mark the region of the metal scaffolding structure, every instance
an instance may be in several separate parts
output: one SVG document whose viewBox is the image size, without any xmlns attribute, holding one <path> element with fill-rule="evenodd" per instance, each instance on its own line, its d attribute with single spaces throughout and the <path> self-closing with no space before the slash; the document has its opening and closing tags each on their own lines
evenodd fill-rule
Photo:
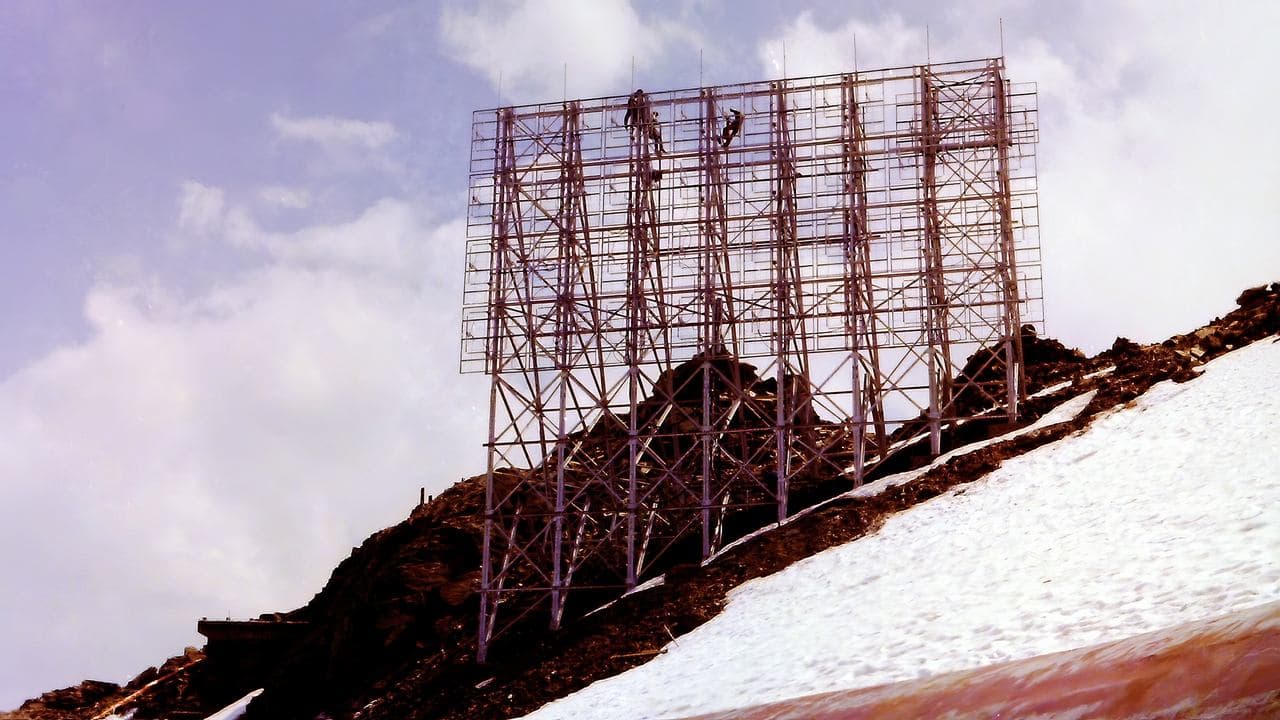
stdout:
<svg viewBox="0 0 1280 720">
<path fill-rule="evenodd" d="M 707 557 L 746 528 L 787 517 L 792 483 L 808 477 L 847 477 L 853 486 L 893 452 L 926 437 L 937 455 L 947 426 L 978 417 L 1016 418 L 1021 398 L 1021 327 L 1040 321 L 1040 258 L 1035 174 L 1036 98 L 1034 85 L 1008 82 L 1002 58 L 484 110 L 474 114 L 461 365 L 464 372 L 485 372 L 491 379 L 485 531 L 481 585 L 479 658 L 499 633 L 533 611 L 548 612 L 552 628 L 562 623 L 570 597 L 576 614 L 647 579 L 667 563 Z"/>
</svg>

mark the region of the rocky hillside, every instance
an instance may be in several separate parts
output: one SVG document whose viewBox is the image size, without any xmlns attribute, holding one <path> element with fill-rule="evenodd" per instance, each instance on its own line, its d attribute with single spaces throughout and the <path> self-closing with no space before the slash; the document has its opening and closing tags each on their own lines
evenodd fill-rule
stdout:
<svg viewBox="0 0 1280 720">
<path fill-rule="evenodd" d="M 744 581 L 778 571 L 798 559 L 873 531 L 888 515 L 988 473 L 1005 459 L 1081 429 L 1098 413 L 1130 401 L 1158 381 L 1193 381 L 1197 366 L 1225 352 L 1280 331 L 1280 287 L 1279 283 L 1242 292 L 1235 310 L 1193 332 L 1144 346 L 1119 337 L 1110 349 L 1090 359 L 1052 339 L 1023 335 L 1029 390 L 1051 390 L 1027 403 L 1025 422 L 1031 422 L 1064 399 L 1094 388 L 1098 392 L 1085 410 L 1072 421 L 999 442 L 936 467 L 915 481 L 870 497 L 839 497 L 848 487 L 848 478 L 810 478 L 792 498 L 794 509 L 830 501 L 783 526 L 730 549 L 704 568 L 695 562 L 668 566 L 665 584 L 629 596 L 552 634 L 533 622 L 498 640 L 485 667 L 472 663 L 485 478 L 463 480 L 410 514 L 406 521 L 371 536 L 336 568 L 328 583 L 303 609 L 261 618 L 262 633 L 287 625 L 297 634 L 271 648 L 269 661 L 246 662 L 231 645 L 210 644 L 204 653 L 192 649 L 122 686 L 96 682 L 49 693 L 0 718 L 96 718 L 133 711 L 135 719 L 203 717 L 259 686 L 267 690 L 250 705 L 250 718 L 470 718 L 514 716 L 649 659 L 668 641 L 713 617 L 724 604 L 726 593 Z M 1004 422 L 968 423 L 944 438 L 949 448 L 1009 430 Z M 878 476 L 929 463 L 927 444 L 919 443 L 875 468 Z"/>
</svg>

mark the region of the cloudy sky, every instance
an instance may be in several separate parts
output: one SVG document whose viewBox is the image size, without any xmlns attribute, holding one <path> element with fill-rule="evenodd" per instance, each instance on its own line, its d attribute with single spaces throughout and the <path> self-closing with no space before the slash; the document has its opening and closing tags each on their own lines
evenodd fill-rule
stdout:
<svg viewBox="0 0 1280 720">
<path fill-rule="evenodd" d="M 781 3 L 760 1 L 486 0 L 479 2 L 60 2 L 9 0 L 0 4 L 0 437 L 0 708 L 87 677 L 120 681 L 202 639 L 193 631 L 198 616 L 248 616 L 300 606 L 322 585 L 333 565 L 366 535 L 407 515 L 422 485 L 431 493 L 483 468 L 484 382 L 456 372 L 470 112 L 506 103 L 630 92 L 633 84 L 655 89 L 773 78 L 800 75 L 850 70 L 855 36 L 862 68 L 915 64 L 931 58 L 954 61 L 1000 54 L 999 17 L 1011 79 L 1039 82 L 1042 133 L 1039 154 L 1047 328 L 1051 334 L 1093 353 L 1119 335 L 1155 341 L 1229 310 L 1239 289 L 1280 278 L 1280 145 L 1274 71 L 1280 7 L 1260 2 L 982 2 L 963 5 L 907 1 Z"/>
</svg>

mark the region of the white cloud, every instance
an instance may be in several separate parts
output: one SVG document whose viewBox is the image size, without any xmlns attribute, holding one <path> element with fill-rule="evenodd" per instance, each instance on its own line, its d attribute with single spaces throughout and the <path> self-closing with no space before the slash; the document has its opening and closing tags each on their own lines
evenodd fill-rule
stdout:
<svg viewBox="0 0 1280 720">
<path fill-rule="evenodd" d="M 461 477 L 483 470 L 484 395 L 475 376 L 459 379 L 457 368 L 457 311 L 464 226 L 461 220 L 432 225 L 402 202 L 385 200 L 341 226 L 311 228 L 289 236 L 261 235 L 268 262 L 194 298 L 157 290 L 155 280 L 95 288 L 84 302 L 93 337 L 81 344 L 61 349 L 0 382 L 0 557 L 8 590 L 0 595 L 0 617 L 23 620 L 0 625 L 0 693 L 8 698 L 32 689 L 20 681 L 71 684 L 89 676 L 120 679 L 200 640 L 193 624 L 201 616 L 243 616 L 298 606 L 320 588 L 337 560 L 369 533 L 407 515 L 422 485 L 434 493 Z M 195 227 L 212 227 L 216 202 L 193 203 Z M 241 208 L 223 210 L 226 231 L 251 220 Z M 221 197 L 210 188 L 186 186 L 182 199 Z"/>
<path fill-rule="evenodd" d="M 356 219 L 335 225 L 310 227 L 291 233 L 276 233 L 263 230 L 243 208 L 231 208 L 227 221 L 227 240 L 238 247 L 263 251 L 277 260 L 305 267 L 339 267 L 349 270 L 373 271 L 410 282 L 420 282 L 428 260 L 436 251 L 423 242 L 421 221 L 416 210 L 404 201 L 383 198 L 366 209 Z M 464 230 L 459 226 L 454 242 L 461 243 Z M 460 262 L 451 269 L 460 272 Z"/>
<path fill-rule="evenodd" d="M 204 235 L 217 230 L 221 225 L 225 202 L 225 197 L 222 189 L 205 185 L 195 181 L 188 180 L 181 183 L 181 196 L 179 202 L 178 227 L 189 234 Z"/>
<path fill-rule="evenodd" d="M 836 27 L 820 27 L 810 12 L 800 13 L 779 37 L 766 40 L 758 46 L 757 51 L 763 77 L 774 78 L 783 76 L 784 64 L 786 76 L 795 77 L 843 72 L 854 68 L 854 52 L 856 44 L 858 68 L 865 69 L 905 66 L 920 63 L 925 55 L 924 28 L 910 25 L 899 15 L 893 14 L 871 21 L 853 18 Z"/>
<path fill-rule="evenodd" d="M 261 188 L 258 194 L 259 199 L 267 205 L 290 209 L 306 209 L 311 203 L 311 195 L 308 189 L 274 185 Z"/>
<path fill-rule="evenodd" d="M 401 178 L 406 170 L 394 150 L 399 148 L 399 133 L 391 123 L 329 116 L 311 117 L 290 117 L 274 112 L 268 119 L 278 138 L 283 144 L 293 145 L 303 152 L 311 180 L 340 177 L 349 182 L 354 175 L 371 171 L 386 178 Z M 292 195 L 282 198 L 286 201 L 298 201 L 298 196 Z"/>
<path fill-rule="evenodd" d="M 672 45 L 682 44 L 692 48 L 699 45 L 698 35 L 680 23 L 641 17 L 627 0 L 560 0 L 552 2 L 533 0 L 492 0 L 474 4 L 472 11 L 449 5 L 442 13 L 441 38 L 448 53 L 455 59 L 481 72 L 496 89 L 500 82 L 503 97 L 522 102 L 555 100 L 566 94 L 566 64 L 568 97 L 616 94 L 629 87 L 633 58 L 637 72 L 654 66 Z"/>
<path fill-rule="evenodd" d="M 1276 96 L 1256 89 L 1272 85 L 1271 69 L 1280 58 L 1268 32 L 1280 22 L 1280 7 L 1262 4 L 1238 4 L 1229 12 L 1186 3 L 1131 3 L 1063 9 L 1067 17 L 1043 19 L 1040 6 L 1004 5 L 1008 76 L 1013 80 L 1038 82 L 1041 132 L 1038 161 L 1048 331 L 1092 351 L 1103 348 L 1118 334 L 1148 342 L 1187 330 L 1230 308 L 1235 295 L 1246 286 L 1280 279 L 1280 243 L 1274 242 L 1280 221 L 1280 165 L 1266 159 L 1280 157 L 1280 137 L 1258 130 L 1258 118 L 1274 117 L 1280 109 Z M 918 64 L 925 60 L 924 25 L 893 15 L 821 26 L 803 11 L 781 34 L 758 45 L 759 71 L 769 78 L 780 74 L 775 65 L 785 39 L 790 76 L 837 72 L 852 66 L 852 42 L 856 34 L 861 69 Z M 994 13 L 973 12 L 932 19 L 931 57 L 937 62 L 999 55 Z"/>
<path fill-rule="evenodd" d="M 1084 59 L 1062 63 L 1072 69 L 1062 91 L 1042 81 L 1041 196 L 1049 317 L 1062 331 L 1086 337 L 1095 349 L 1118 333 L 1146 341 L 1185 331 L 1230 308 L 1235 295 L 1246 286 L 1280 279 L 1280 244 L 1275 241 L 1280 215 L 1280 167 L 1266 159 L 1280 157 L 1280 141 L 1273 133 L 1257 132 L 1257 118 L 1277 115 L 1280 99 L 1253 90 L 1271 84 L 1270 69 L 1279 58 L 1268 34 L 1280 19 L 1280 11 L 1241 5 L 1228 14 L 1199 13 L 1194 23 L 1184 8 L 1134 4 Z M 1026 46 L 1030 72 L 1056 63 L 1040 62 L 1054 45 L 1047 41 Z M 1011 69 L 1025 51 L 1021 44 L 1011 56 Z"/>
<path fill-rule="evenodd" d="M 397 138 L 397 132 L 391 123 L 380 121 L 369 121 L 329 116 L 292 118 L 274 112 L 270 117 L 271 125 L 283 139 L 314 142 L 326 148 L 354 146 L 370 150 L 381 148 Z"/>
</svg>

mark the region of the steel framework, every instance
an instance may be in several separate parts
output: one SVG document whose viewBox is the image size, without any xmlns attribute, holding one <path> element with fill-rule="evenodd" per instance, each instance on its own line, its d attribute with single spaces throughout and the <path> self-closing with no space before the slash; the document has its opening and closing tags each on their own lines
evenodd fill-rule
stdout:
<svg viewBox="0 0 1280 720">
<path fill-rule="evenodd" d="M 1006 81 L 1002 58 L 477 111 L 474 116 L 461 367 L 491 376 L 486 506 L 479 639 L 481 661 L 497 633 L 539 608 L 559 626 L 572 590 L 576 613 L 653 575 L 665 560 L 709 556 L 736 532 L 732 520 L 753 512 L 756 524 L 787 517 L 790 484 L 801 477 L 846 476 L 854 486 L 891 453 L 926 436 L 935 455 L 948 425 L 984 415 L 1015 419 L 1022 396 L 1020 327 L 1040 320 L 1040 260 L 1034 151 L 1036 139 L 1035 86 Z"/>
</svg>

